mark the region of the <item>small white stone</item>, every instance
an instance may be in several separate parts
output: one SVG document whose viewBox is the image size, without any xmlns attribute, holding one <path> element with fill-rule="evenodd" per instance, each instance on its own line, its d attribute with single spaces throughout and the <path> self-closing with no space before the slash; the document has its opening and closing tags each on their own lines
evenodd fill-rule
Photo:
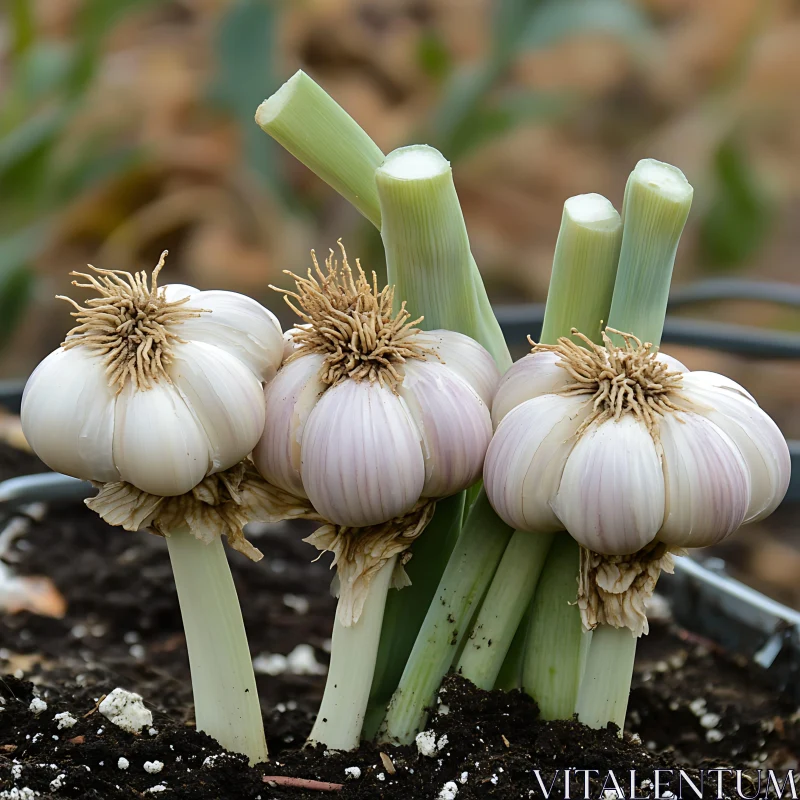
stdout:
<svg viewBox="0 0 800 800">
<path fill-rule="evenodd" d="M 22 774 L 23 770 L 23 765 L 15 761 L 12 765 L 12 769 L 11 769 L 14 780 L 19 780 Z"/>
<path fill-rule="evenodd" d="M 716 728 L 721 719 L 720 715 L 713 713 L 706 713 L 701 716 L 699 721 L 701 726 L 708 729 Z"/>
<path fill-rule="evenodd" d="M 163 769 L 164 765 L 161 761 L 156 760 L 154 761 L 145 761 L 143 767 L 145 771 L 151 774 L 157 774 Z"/>
<path fill-rule="evenodd" d="M 446 734 L 439 738 L 436 747 L 439 752 L 446 747 L 448 743 L 448 738 Z"/>
<path fill-rule="evenodd" d="M 145 789 L 145 793 L 159 793 L 167 791 L 167 786 L 164 784 L 158 784 L 146 790 Z"/>
<path fill-rule="evenodd" d="M 379 772 L 376 776 L 379 781 L 385 781 L 385 775 L 382 771 L 380 774 Z"/>
<path fill-rule="evenodd" d="M 29 706 L 29 710 L 36 715 L 37 715 L 45 711 L 48 707 L 47 703 L 40 698 L 34 697 L 31 702 Z"/>
<path fill-rule="evenodd" d="M 35 800 L 39 793 L 28 787 L 18 788 L 14 787 L 14 788 L 0 792 L 0 800 Z"/>
<path fill-rule="evenodd" d="M 428 757 L 433 757 L 437 751 L 436 742 L 436 733 L 432 730 L 426 730 L 417 734 L 415 739 L 418 752 L 422 755 Z"/>
<path fill-rule="evenodd" d="M 293 594 L 285 594 L 283 597 L 283 603 L 298 614 L 303 615 L 308 612 L 310 605 L 308 598 Z"/>
<path fill-rule="evenodd" d="M 226 755 L 223 753 L 211 755 L 205 758 L 202 765 L 203 767 L 212 768 L 216 766 L 216 762 L 221 759 Z"/>
<path fill-rule="evenodd" d="M 458 792 L 458 787 L 455 782 L 449 781 L 445 783 L 438 796 L 439 800 L 454 800 Z"/>
<path fill-rule="evenodd" d="M 156 728 L 152 727 L 150 727 L 147 733 L 151 736 L 156 736 L 158 732 Z"/>
<path fill-rule="evenodd" d="M 308 644 L 299 644 L 287 657 L 287 664 L 289 672 L 296 675 L 322 675 L 327 673 L 327 667 L 316 660 L 314 649 Z"/>
<path fill-rule="evenodd" d="M 63 782 L 66 776 L 63 772 L 50 782 L 50 788 L 55 791 L 63 787 Z"/>
<path fill-rule="evenodd" d="M 707 742 L 712 743 L 716 743 L 720 741 L 724 738 L 724 734 L 719 730 L 714 728 L 707 731 L 705 737 Z"/>
<path fill-rule="evenodd" d="M 701 717 L 705 713 L 706 707 L 706 702 L 705 698 L 697 698 L 690 703 L 689 704 L 689 708 L 695 716 Z"/>
<path fill-rule="evenodd" d="M 358 780 L 361 776 L 361 769 L 357 766 L 352 766 L 348 767 L 344 770 L 347 780 Z"/>
<path fill-rule="evenodd" d="M 57 728 L 59 729 L 72 728 L 77 722 L 77 720 L 69 711 L 57 713 L 54 717 L 54 719 L 57 723 Z"/>
<path fill-rule="evenodd" d="M 144 705 L 143 698 L 137 694 L 117 687 L 99 704 L 99 712 L 113 724 L 131 733 L 138 733 L 143 727 L 152 725 L 152 714 Z"/>
<path fill-rule="evenodd" d="M 463 785 L 467 783 L 468 778 L 469 774 L 467 771 L 463 771 L 465 772 L 462 772 L 459 778 L 459 782 Z"/>
</svg>

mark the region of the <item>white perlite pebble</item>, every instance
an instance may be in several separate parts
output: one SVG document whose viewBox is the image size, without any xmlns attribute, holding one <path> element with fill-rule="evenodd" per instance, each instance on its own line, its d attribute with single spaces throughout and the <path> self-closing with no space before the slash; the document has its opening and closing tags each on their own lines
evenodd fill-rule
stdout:
<svg viewBox="0 0 800 800">
<path fill-rule="evenodd" d="M 66 776 L 63 772 L 50 782 L 50 788 L 55 791 L 63 787 L 63 782 Z"/>
<path fill-rule="evenodd" d="M 164 784 L 158 784 L 146 790 L 145 789 L 145 793 L 158 793 L 167 791 L 167 786 Z"/>
<path fill-rule="evenodd" d="M 151 774 L 157 774 L 162 770 L 164 766 L 163 762 L 157 761 L 148 761 L 144 762 L 143 769 L 147 772 Z"/>
<path fill-rule="evenodd" d="M 707 742 L 712 743 L 716 743 L 720 741 L 724 738 L 724 734 L 719 730 L 714 728 L 707 731 L 705 737 Z"/>
<path fill-rule="evenodd" d="M 716 728 L 719 723 L 721 719 L 720 715 L 709 712 L 700 717 L 699 723 L 703 728 L 709 729 Z"/>
<path fill-rule="evenodd" d="M 37 715 L 45 711 L 48 707 L 47 703 L 40 698 L 34 697 L 31 702 L 29 706 L 29 710 L 36 715 Z"/>
<path fill-rule="evenodd" d="M 428 730 L 418 733 L 415 739 L 417 748 L 420 754 L 427 757 L 433 757 L 437 751 L 436 742 L 436 733 L 432 730 Z"/>
<path fill-rule="evenodd" d="M 463 785 L 467 783 L 469 774 L 469 773 L 465 771 L 463 772 L 462 772 L 459 779 L 459 783 Z"/>
<path fill-rule="evenodd" d="M 385 781 L 385 775 L 382 771 L 380 774 L 379 772 L 376 776 L 379 781 Z"/>
<path fill-rule="evenodd" d="M 72 728 L 77 722 L 77 720 L 69 711 L 57 713 L 54 717 L 54 719 L 57 723 L 57 728 L 59 729 Z"/>
<path fill-rule="evenodd" d="M 361 769 L 357 766 L 353 766 L 352 767 L 348 767 L 344 770 L 347 780 L 358 780 L 361 776 Z"/>
<path fill-rule="evenodd" d="M 279 654 L 260 654 L 253 661 L 253 668 L 256 673 L 274 676 L 285 673 L 297 675 L 324 675 L 327 671 L 327 667 L 316 660 L 314 649 L 308 644 L 300 644 L 286 656 Z"/>
<path fill-rule="evenodd" d="M 129 765 L 129 760 L 121 756 L 118 760 L 117 765 L 119 769 L 124 770 L 128 769 Z"/>
<path fill-rule="evenodd" d="M 28 787 L 18 788 L 17 787 L 0 792 L 0 800 L 35 800 L 38 794 Z"/>
<path fill-rule="evenodd" d="M 458 788 L 455 782 L 449 781 L 445 783 L 438 796 L 439 800 L 454 800 L 458 792 Z"/>
<path fill-rule="evenodd" d="M 113 724 L 131 733 L 139 733 L 143 727 L 152 725 L 152 713 L 145 707 L 141 696 L 118 687 L 113 690 L 99 705 L 99 712 Z"/>
</svg>

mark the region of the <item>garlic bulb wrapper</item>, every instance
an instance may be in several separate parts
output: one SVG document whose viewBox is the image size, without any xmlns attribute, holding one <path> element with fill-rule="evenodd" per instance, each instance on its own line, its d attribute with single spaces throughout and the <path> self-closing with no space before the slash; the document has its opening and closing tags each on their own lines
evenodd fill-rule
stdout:
<svg viewBox="0 0 800 800">
<path fill-rule="evenodd" d="M 403 304 L 395 314 L 392 287 L 378 289 L 375 277 L 369 281 L 357 261 L 357 273 L 350 269 L 344 249 L 341 267 L 332 252 L 322 270 L 314 257 L 314 270 L 305 278 L 295 277 L 298 291 L 285 293 L 287 302 L 302 320 L 291 332 L 292 348 L 276 379 L 265 389 L 266 427 L 252 457 L 266 480 L 311 502 L 320 515 L 335 525 L 357 528 L 379 525 L 411 513 L 421 499 L 450 496 L 478 480 L 491 434 L 489 406 L 500 373 L 488 352 L 468 337 L 447 331 L 420 332 Z"/>
<path fill-rule="evenodd" d="M 93 269 L 93 274 L 72 273 L 85 280 L 74 285 L 98 293 L 82 307 L 70 299 L 78 325 L 69 332 L 62 346 L 42 361 L 25 386 L 21 415 L 24 433 L 35 452 L 51 468 L 79 478 L 102 483 L 123 482 L 155 496 L 183 496 L 207 476 L 231 468 L 248 455 L 264 430 L 262 383 L 275 375 L 283 357 L 283 337 L 275 316 L 252 299 L 231 292 L 201 291 L 182 284 L 158 286 L 158 277 L 164 262 L 164 253 L 149 282 L 146 274 Z"/>
<path fill-rule="evenodd" d="M 501 380 L 492 407 L 496 431 L 487 452 L 484 475 L 487 496 L 500 517 L 518 529 L 541 533 L 565 528 L 589 553 L 583 565 L 605 582 L 601 585 L 582 575 L 582 587 L 593 586 L 603 599 L 578 596 L 587 628 L 600 621 L 627 625 L 637 632 L 644 630 L 643 601 L 628 598 L 632 585 L 651 592 L 660 569 L 671 567 L 670 552 L 713 544 L 726 538 L 744 523 L 764 517 L 777 507 L 789 486 L 790 462 L 788 447 L 779 430 L 746 390 L 723 375 L 691 371 L 672 357 L 651 352 L 651 346 L 623 333 L 624 346 L 616 347 L 605 334 L 602 348 L 573 330 L 584 346 L 564 337 L 554 346 L 539 346 L 513 366 Z"/>
</svg>

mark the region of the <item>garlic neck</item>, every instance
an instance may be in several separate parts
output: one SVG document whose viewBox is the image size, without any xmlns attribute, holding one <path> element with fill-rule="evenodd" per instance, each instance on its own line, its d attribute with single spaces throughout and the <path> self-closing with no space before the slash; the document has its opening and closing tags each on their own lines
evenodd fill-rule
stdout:
<svg viewBox="0 0 800 800">
<path fill-rule="evenodd" d="M 348 378 L 375 381 L 395 389 L 403 382 L 402 364 L 409 359 L 421 359 L 434 354 L 433 350 L 417 341 L 415 336 L 419 331 L 415 326 L 423 317 L 409 321 L 410 315 L 403 303 L 397 314 L 393 313 L 394 288 L 387 286 L 378 291 L 376 274 L 372 273 L 372 283 L 368 280 L 358 260 L 356 260 L 357 277 L 348 262 L 345 250 L 340 240 L 342 263 L 335 259 L 332 250 L 325 262 L 325 272 L 321 269 L 312 250 L 313 269 L 305 278 L 289 273 L 296 280 L 297 292 L 272 288 L 283 293 L 287 304 L 305 323 L 292 331 L 292 338 L 296 348 L 287 362 L 313 352 L 325 356 L 319 378 L 331 387 Z"/>
<path fill-rule="evenodd" d="M 598 346 L 573 327 L 572 334 L 583 342 L 583 346 L 566 337 L 559 338 L 557 345 L 535 345 L 534 351 L 552 351 L 560 356 L 559 366 L 566 370 L 572 380 L 559 393 L 565 395 L 591 395 L 593 412 L 582 425 L 579 434 L 590 425 L 612 419 L 618 420 L 625 414 L 632 414 L 646 426 L 654 440 L 658 441 L 658 419 L 662 416 L 682 409 L 676 401 L 681 400 L 682 373 L 671 369 L 666 362 L 659 360 L 650 343 L 643 343 L 635 336 L 608 328 L 602 333 L 604 346 Z M 613 344 L 607 333 L 613 333 L 623 337 L 624 343 L 620 348 Z"/>
<path fill-rule="evenodd" d="M 70 298 L 59 296 L 73 305 L 76 311 L 72 313 L 79 323 L 67 335 L 62 348 L 85 347 L 104 361 L 109 386 L 118 393 L 124 388 L 129 379 L 137 389 L 147 390 L 160 381 L 171 382 L 166 370 L 172 359 L 172 345 L 182 341 L 177 331 L 184 320 L 200 316 L 202 310 L 186 307 L 187 298 L 169 302 L 157 284 L 167 251 L 163 252 L 149 282 L 146 272 L 131 273 L 89 267 L 96 275 L 74 272 L 70 274 L 85 279 L 85 283 L 73 282 L 73 286 L 96 291 L 100 297 L 90 298 L 83 307 Z"/>
</svg>

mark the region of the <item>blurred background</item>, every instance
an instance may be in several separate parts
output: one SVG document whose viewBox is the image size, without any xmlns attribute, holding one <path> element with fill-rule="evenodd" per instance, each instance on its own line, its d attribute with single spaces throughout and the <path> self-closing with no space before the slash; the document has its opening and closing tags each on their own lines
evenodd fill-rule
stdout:
<svg viewBox="0 0 800 800">
<path fill-rule="evenodd" d="M 304 270 L 312 247 L 325 251 L 339 236 L 368 267 L 383 270 L 379 235 L 349 205 L 272 142 L 252 121 L 256 106 L 298 68 L 306 70 L 361 124 L 385 152 L 413 141 L 434 144 L 451 160 L 475 255 L 495 304 L 544 302 L 563 201 L 573 194 L 599 191 L 620 207 L 626 178 L 639 158 L 649 156 L 677 164 L 695 187 L 695 204 L 678 254 L 674 283 L 679 291 L 700 281 L 738 279 L 796 284 L 800 235 L 800 5 L 790 0 L 243 0 L 6 0 L 0 13 L 0 379 L 21 379 L 60 341 L 70 324 L 69 307 L 53 296 L 70 291 L 68 273 L 87 264 L 124 270 L 153 267 L 162 249 L 170 249 L 166 280 L 249 293 L 289 320 L 268 284 L 284 282 L 283 269 Z M 800 607 L 800 527 L 787 508 L 756 529 L 746 529 L 718 550 L 734 575 L 783 601 Z M 800 361 L 677 345 L 667 348 L 692 368 L 722 371 L 750 388 L 790 438 L 800 439 Z M 800 308 L 757 299 L 745 289 L 743 297 L 675 307 L 674 316 L 750 326 L 785 337 L 800 332 Z"/>
</svg>

